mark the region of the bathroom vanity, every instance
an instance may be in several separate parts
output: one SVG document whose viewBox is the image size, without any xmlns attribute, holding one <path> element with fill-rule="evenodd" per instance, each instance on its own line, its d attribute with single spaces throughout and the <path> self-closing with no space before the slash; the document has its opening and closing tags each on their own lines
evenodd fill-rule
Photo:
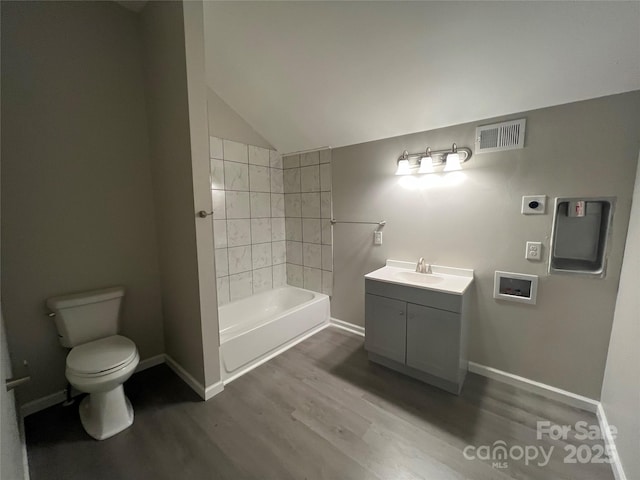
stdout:
<svg viewBox="0 0 640 480">
<path fill-rule="evenodd" d="M 365 346 L 370 360 L 455 394 L 459 394 L 467 372 L 467 351 L 469 324 L 468 306 L 469 302 L 469 287 L 473 281 L 473 270 L 436 266 L 431 266 L 430 273 L 416 273 L 416 263 L 388 260 L 385 267 L 365 275 Z"/>
</svg>

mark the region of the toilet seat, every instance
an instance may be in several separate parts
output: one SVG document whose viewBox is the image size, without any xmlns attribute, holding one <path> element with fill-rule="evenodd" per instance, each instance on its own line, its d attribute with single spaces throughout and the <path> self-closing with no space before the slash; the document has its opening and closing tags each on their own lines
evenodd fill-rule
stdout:
<svg viewBox="0 0 640 480">
<path fill-rule="evenodd" d="M 73 348 L 67 357 L 66 362 L 67 372 L 78 377 L 98 377 L 108 375 L 126 367 L 139 358 L 137 354 L 137 349 L 134 343 L 128 338 L 118 335 L 115 335 L 83 344 Z"/>
</svg>

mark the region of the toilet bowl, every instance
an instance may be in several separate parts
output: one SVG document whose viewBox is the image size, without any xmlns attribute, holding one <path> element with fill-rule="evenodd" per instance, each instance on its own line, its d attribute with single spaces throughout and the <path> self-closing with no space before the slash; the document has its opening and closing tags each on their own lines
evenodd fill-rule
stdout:
<svg viewBox="0 0 640 480">
<path fill-rule="evenodd" d="M 139 362 L 139 355 L 135 344 L 127 338 L 119 335 L 114 335 L 105 338 L 82 344 L 72 349 L 66 360 L 66 378 L 75 389 L 90 394 L 82 400 L 79 410 L 81 422 L 86 432 L 96 440 L 104 440 L 124 430 L 132 425 L 134 417 L 132 406 L 124 394 L 122 385 L 133 373 Z"/>
<path fill-rule="evenodd" d="M 58 332 L 58 339 L 62 347 L 71 349 L 67 357 L 65 375 L 70 384 L 77 390 L 90 394 L 80 402 L 80 416 L 81 422 L 87 433 L 95 439 L 102 440 L 112 436 L 132 425 L 134 416 L 132 406 L 124 394 L 123 384 L 134 372 L 139 362 L 139 354 L 133 341 L 119 334 L 120 309 L 125 292 L 124 287 L 117 286 L 97 290 L 68 294 L 47 299 L 46 303 L 51 312 L 49 316 L 53 318 Z"/>
</svg>

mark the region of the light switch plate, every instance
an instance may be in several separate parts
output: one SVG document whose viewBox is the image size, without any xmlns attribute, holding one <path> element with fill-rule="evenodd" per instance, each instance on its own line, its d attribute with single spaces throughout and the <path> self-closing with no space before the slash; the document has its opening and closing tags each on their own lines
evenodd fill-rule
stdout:
<svg viewBox="0 0 640 480">
<path fill-rule="evenodd" d="M 526 251 L 525 258 L 529 260 L 537 261 L 541 261 L 542 257 L 542 243 L 540 242 L 526 241 Z"/>
<path fill-rule="evenodd" d="M 528 196 L 523 196 L 522 199 L 521 213 L 526 215 L 546 214 L 546 205 L 547 199 L 546 195 L 530 195 Z"/>
<path fill-rule="evenodd" d="M 374 245 L 382 245 L 382 232 L 380 231 L 375 231 L 374 234 Z"/>
</svg>

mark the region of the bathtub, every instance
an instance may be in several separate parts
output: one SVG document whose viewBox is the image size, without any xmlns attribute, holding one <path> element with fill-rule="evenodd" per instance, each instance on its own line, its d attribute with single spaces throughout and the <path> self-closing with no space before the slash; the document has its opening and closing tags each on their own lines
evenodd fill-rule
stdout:
<svg viewBox="0 0 640 480">
<path fill-rule="evenodd" d="M 272 290 L 263 292 L 219 307 L 221 376 L 224 383 L 229 382 L 327 326 L 330 318 L 329 296 L 323 294 L 290 286 L 285 286 Z"/>
</svg>

